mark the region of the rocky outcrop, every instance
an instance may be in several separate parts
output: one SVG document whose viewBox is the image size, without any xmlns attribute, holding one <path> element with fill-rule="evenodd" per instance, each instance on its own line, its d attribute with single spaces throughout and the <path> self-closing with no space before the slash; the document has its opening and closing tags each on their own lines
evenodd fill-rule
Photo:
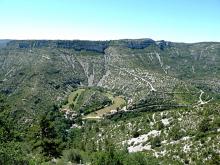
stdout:
<svg viewBox="0 0 220 165">
<path fill-rule="evenodd" d="M 74 41 L 57 41 L 55 45 L 59 48 L 63 48 L 74 49 L 78 51 L 84 50 L 89 51 L 93 51 L 97 52 L 104 53 L 104 51 L 108 46 L 108 42 L 106 41 L 82 41 L 76 40 Z"/>
<path fill-rule="evenodd" d="M 166 42 L 168 41 L 160 40 L 162 41 L 157 41 L 155 42 L 162 51 L 163 49 L 164 51 L 165 47 L 170 47 L 171 46 L 171 42 Z"/>
<path fill-rule="evenodd" d="M 123 40 L 124 43 L 126 47 L 133 49 L 143 49 L 155 43 L 155 41 L 151 39 L 141 39 L 139 40 Z"/>
<path fill-rule="evenodd" d="M 85 50 L 86 51 L 94 51 L 100 53 L 104 53 L 104 51 L 108 46 L 108 41 L 88 41 L 72 40 L 74 41 L 66 40 L 58 40 L 60 41 L 53 40 L 55 41 L 47 40 L 34 40 L 28 41 L 26 40 L 18 41 L 15 40 L 8 43 L 8 45 L 9 47 L 25 49 L 30 48 L 39 48 L 46 47 L 55 48 L 74 49 L 77 51 Z"/>
<path fill-rule="evenodd" d="M 77 51 L 85 50 L 86 51 L 94 51 L 100 53 L 104 53 L 104 51 L 107 47 L 112 46 L 120 46 L 129 48 L 134 49 L 143 49 L 153 44 L 157 44 L 154 40 L 150 39 L 139 39 L 133 40 L 127 39 L 127 40 L 107 41 L 92 41 L 72 40 L 52 40 L 54 41 L 48 40 L 28 40 L 30 41 L 25 40 L 15 41 L 17 40 L 11 41 L 7 44 L 9 47 L 25 49 L 30 48 L 39 48 L 46 47 L 70 49 L 73 49 Z M 166 44 L 166 42 L 162 42 L 158 45 L 163 48 Z"/>
</svg>

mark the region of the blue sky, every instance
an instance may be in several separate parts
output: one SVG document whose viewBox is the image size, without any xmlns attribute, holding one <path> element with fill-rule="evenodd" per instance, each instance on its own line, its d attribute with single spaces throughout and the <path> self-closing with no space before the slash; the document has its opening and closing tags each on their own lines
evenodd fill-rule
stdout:
<svg viewBox="0 0 220 165">
<path fill-rule="evenodd" d="M 0 0 L 0 39 L 78 39 L 101 40 L 132 38 L 151 38 L 155 40 L 164 40 L 182 42 L 220 41 L 220 0 Z"/>
</svg>

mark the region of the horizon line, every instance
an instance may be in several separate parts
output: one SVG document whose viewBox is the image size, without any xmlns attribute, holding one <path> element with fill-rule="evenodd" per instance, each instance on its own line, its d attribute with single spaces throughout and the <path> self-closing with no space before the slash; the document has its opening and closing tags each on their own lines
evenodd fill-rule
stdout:
<svg viewBox="0 0 220 165">
<path fill-rule="evenodd" d="M 198 41 L 192 42 L 178 41 L 174 41 L 161 39 L 159 40 L 155 40 L 151 38 L 129 38 L 113 39 L 59 39 L 61 38 L 57 39 L 45 39 L 47 38 L 41 39 L 32 38 L 26 39 L 20 39 L 0 38 L 0 40 L 18 41 L 98 41 L 102 42 L 107 41 L 112 41 L 129 40 L 152 40 L 156 42 L 162 41 L 174 43 L 184 43 L 188 44 L 199 43 L 206 43 L 210 42 L 215 43 L 220 43 L 220 41 Z"/>
</svg>

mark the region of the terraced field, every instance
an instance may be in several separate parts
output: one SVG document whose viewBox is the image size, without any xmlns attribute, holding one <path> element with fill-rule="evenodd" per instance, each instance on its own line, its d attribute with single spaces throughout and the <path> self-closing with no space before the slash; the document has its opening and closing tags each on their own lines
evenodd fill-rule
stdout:
<svg viewBox="0 0 220 165">
<path fill-rule="evenodd" d="M 63 105 L 61 109 L 61 111 L 68 111 L 68 113 L 76 113 L 80 111 L 81 108 L 86 106 L 87 102 L 89 102 L 94 95 L 98 93 L 98 94 L 104 98 L 101 99 L 108 99 L 108 104 L 105 104 L 105 102 L 100 102 L 94 106 L 91 105 L 87 106 L 88 108 L 87 110 L 85 107 L 84 111 L 79 112 L 85 117 L 82 118 L 85 119 L 99 119 L 103 117 L 104 117 L 104 115 L 111 113 L 113 113 L 120 109 L 126 105 L 126 102 L 123 96 L 113 96 L 113 94 L 112 93 L 108 91 L 100 93 L 100 91 L 96 89 L 91 88 L 85 88 L 81 87 L 77 89 L 69 94 L 66 104 Z M 92 106 L 93 109 L 89 111 L 91 111 L 91 113 L 89 113 L 84 116 L 83 114 L 88 111 L 89 108 L 90 110 Z"/>
</svg>

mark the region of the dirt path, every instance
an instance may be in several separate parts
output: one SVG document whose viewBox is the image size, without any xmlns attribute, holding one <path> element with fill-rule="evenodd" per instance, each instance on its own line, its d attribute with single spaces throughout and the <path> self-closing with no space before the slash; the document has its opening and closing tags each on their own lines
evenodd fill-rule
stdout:
<svg viewBox="0 0 220 165">
<path fill-rule="evenodd" d="M 102 117 L 98 116 L 86 116 L 82 118 L 83 120 L 88 119 L 92 120 L 95 119 L 93 120 L 102 119 Z"/>
<path fill-rule="evenodd" d="M 145 82 L 150 86 L 151 90 L 151 91 L 155 91 L 157 90 L 153 87 L 152 83 L 151 83 L 147 80 L 134 73 L 132 73 L 129 71 L 125 69 L 116 67 L 115 66 L 111 66 L 114 67 L 129 74 L 144 82 Z"/>
<path fill-rule="evenodd" d="M 198 104 L 197 106 L 203 105 L 209 103 L 212 99 L 213 101 L 213 98 L 209 99 L 210 100 L 204 101 L 202 100 L 202 96 L 204 93 L 204 91 L 202 90 L 200 90 L 200 94 Z"/>
</svg>

